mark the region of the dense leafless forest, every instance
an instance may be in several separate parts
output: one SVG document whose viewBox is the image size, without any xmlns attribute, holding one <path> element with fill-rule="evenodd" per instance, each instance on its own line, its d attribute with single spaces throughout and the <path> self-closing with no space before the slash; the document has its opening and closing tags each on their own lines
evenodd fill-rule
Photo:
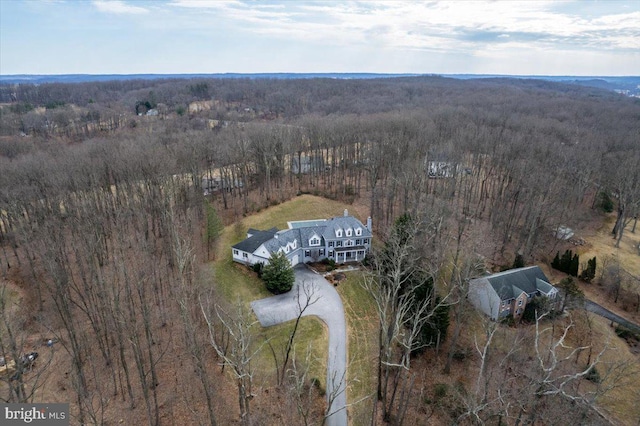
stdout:
<svg viewBox="0 0 640 426">
<path fill-rule="evenodd" d="M 373 219 L 375 234 L 382 239 L 404 212 L 429 221 L 423 257 L 438 268 L 431 276 L 459 286 L 450 292 L 452 325 L 447 367 L 460 352 L 458 342 L 464 311 L 461 288 L 475 270 L 510 264 L 517 252 L 527 263 L 549 262 L 559 244 L 551 232 L 560 225 L 578 229 L 586 222 L 602 219 L 602 198 L 611 200 L 616 218 L 610 229 L 618 245 L 640 214 L 640 101 L 595 88 L 533 80 L 492 79 L 464 81 L 434 77 L 359 80 L 198 79 L 0 86 L 0 277 L 16 283 L 25 296 L 19 310 L 12 307 L 9 287 L 4 288 L 0 310 L 0 356 L 18 360 L 35 335 L 48 335 L 64 355 L 64 376 L 51 373 L 55 365 L 36 377 L 19 364 L 15 378 L 2 377 L 1 400 L 11 402 L 39 400 L 59 392 L 70 398 L 75 423 L 112 424 L 134 412 L 151 424 L 224 424 L 238 419 L 233 400 L 220 397 L 237 383 L 220 371 L 204 318 L 215 316 L 204 301 L 218 298 L 201 265 L 222 254 L 209 252 L 217 233 L 212 221 L 230 225 L 251 214 L 305 192 L 362 206 Z M 563 379 L 558 367 L 536 383 L 531 372 L 529 386 L 496 389 L 491 377 L 504 371 L 486 367 L 496 327 L 485 330 L 485 341 L 477 343 L 480 371 L 469 393 L 420 417 L 418 388 L 409 375 L 397 386 L 399 406 L 382 407 L 381 421 L 401 423 L 404 418 L 476 424 L 550 424 L 561 415 L 580 416 L 594 423 L 603 422 L 579 397 L 573 382 L 555 393 L 549 390 Z M 287 392 L 280 395 L 288 403 L 256 405 L 249 418 L 249 396 L 245 395 L 243 424 L 322 422 L 320 396 L 303 411 Z M 536 357 L 510 358 L 504 353 L 504 370 L 536 369 Z M 538 336 L 515 336 L 538 347 Z M 426 368 L 419 359 L 410 368 Z"/>
</svg>

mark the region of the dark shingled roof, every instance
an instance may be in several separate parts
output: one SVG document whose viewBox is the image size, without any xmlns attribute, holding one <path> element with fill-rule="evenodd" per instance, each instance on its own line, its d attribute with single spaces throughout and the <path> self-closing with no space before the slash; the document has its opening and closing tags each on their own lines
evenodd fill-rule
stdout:
<svg viewBox="0 0 640 426">
<path fill-rule="evenodd" d="M 328 219 L 325 223 L 325 228 L 322 236 L 327 240 L 333 240 L 338 239 L 336 236 L 336 230 L 341 229 L 343 232 L 341 239 L 346 238 L 345 231 L 349 229 L 355 230 L 356 228 L 360 228 L 362 232 L 360 236 L 356 236 L 354 232 L 350 238 L 363 238 L 372 237 L 371 232 L 358 220 L 352 216 L 339 216 Z"/>
<path fill-rule="evenodd" d="M 271 228 L 270 230 L 264 231 L 253 229 L 250 230 L 252 235 L 251 237 L 244 240 L 231 247 L 234 249 L 237 249 L 246 252 L 252 253 L 259 247 L 264 243 L 272 239 L 277 231 L 277 228 Z"/>
<path fill-rule="evenodd" d="M 502 300 L 506 300 L 517 297 L 519 293 L 514 295 L 514 286 L 517 293 L 518 288 L 528 294 L 536 293 L 537 289 L 536 280 L 540 279 L 548 284 L 549 280 L 538 266 L 530 266 L 532 267 L 519 268 L 506 271 L 484 277 L 492 286 Z"/>
</svg>

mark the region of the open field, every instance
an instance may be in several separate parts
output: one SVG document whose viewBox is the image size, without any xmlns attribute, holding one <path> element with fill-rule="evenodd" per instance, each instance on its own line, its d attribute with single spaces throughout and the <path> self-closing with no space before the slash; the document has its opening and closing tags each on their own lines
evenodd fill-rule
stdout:
<svg viewBox="0 0 640 426">
<path fill-rule="evenodd" d="M 605 222 L 596 230 L 588 233 L 583 237 L 588 243 L 583 250 L 577 250 L 583 260 L 596 256 L 599 263 L 598 268 L 602 265 L 601 261 L 607 257 L 616 258 L 620 263 L 621 267 L 636 277 L 640 277 L 640 252 L 637 247 L 640 243 L 640 227 L 636 229 L 636 233 L 632 233 L 633 221 L 630 222 L 625 229 L 619 248 L 615 248 L 615 239 L 612 238 L 611 231 L 615 222 L 615 214 L 610 214 Z M 600 270 L 598 270 L 595 276 L 599 276 Z"/>
<path fill-rule="evenodd" d="M 607 413 L 609 418 L 614 418 L 621 424 L 632 426 L 640 424 L 640 384 L 640 356 L 632 354 L 625 341 L 616 335 L 608 320 L 591 314 L 594 331 L 594 343 L 593 352 L 597 354 L 606 344 L 609 348 L 603 356 L 602 363 L 598 368 L 601 375 L 609 373 L 611 378 L 605 380 L 604 385 L 613 387 L 596 403 Z M 625 367 L 619 371 L 615 370 L 621 366 Z"/>
</svg>

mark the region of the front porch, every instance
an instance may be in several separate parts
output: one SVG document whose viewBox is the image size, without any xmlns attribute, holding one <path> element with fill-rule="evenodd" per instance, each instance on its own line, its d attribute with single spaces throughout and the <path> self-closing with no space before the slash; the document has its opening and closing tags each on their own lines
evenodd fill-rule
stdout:
<svg viewBox="0 0 640 426">
<path fill-rule="evenodd" d="M 359 262 L 365 259 L 366 252 L 365 247 L 363 246 L 361 247 L 345 247 L 336 249 L 334 255 L 334 259 L 336 263 L 342 263 Z"/>
</svg>

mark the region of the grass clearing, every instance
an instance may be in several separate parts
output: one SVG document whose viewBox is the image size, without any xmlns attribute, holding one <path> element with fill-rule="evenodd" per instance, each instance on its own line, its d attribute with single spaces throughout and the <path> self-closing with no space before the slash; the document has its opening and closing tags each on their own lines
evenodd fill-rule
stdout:
<svg viewBox="0 0 640 426">
<path fill-rule="evenodd" d="M 606 344 L 609 348 L 602 357 L 602 361 L 597 367 L 601 377 L 605 378 L 604 386 L 612 386 L 613 388 L 597 401 L 598 406 L 604 409 L 607 413 L 621 424 L 628 425 L 638 425 L 640 421 L 640 389 L 638 385 L 640 377 L 640 363 L 638 355 L 633 354 L 624 340 L 615 335 L 614 329 L 610 325 L 609 321 L 593 314 L 589 314 L 593 321 L 594 335 L 594 353 L 599 352 Z"/>
<path fill-rule="evenodd" d="M 361 285 L 362 272 L 352 272 L 346 274 L 346 279 L 336 288 L 341 297 L 344 306 L 347 326 L 348 346 L 348 365 L 347 369 L 348 391 L 347 396 L 349 404 L 363 400 L 349 408 L 350 417 L 352 424 L 369 424 L 375 399 L 376 374 L 378 319 L 373 298 Z"/>
<path fill-rule="evenodd" d="M 290 355 L 289 369 L 295 360 L 302 362 L 308 361 L 309 377 L 317 379 L 324 390 L 326 386 L 326 368 L 328 345 L 326 326 L 316 317 L 306 317 L 301 320 L 297 331 L 292 351 Z M 294 326 L 294 320 L 286 323 L 264 328 L 256 324 L 256 345 L 263 345 L 262 349 L 253 366 L 262 373 L 261 378 L 267 382 L 275 381 L 277 372 L 271 348 L 275 351 L 280 368 L 284 358 L 284 352 L 290 335 Z M 264 343 L 268 340 L 268 344 Z"/>
<path fill-rule="evenodd" d="M 217 291 L 230 303 L 235 303 L 239 300 L 248 307 L 252 301 L 271 296 L 260 279 L 254 273 L 244 266 L 233 262 L 230 247 L 246 238 L 247 228 L 268 229 L 275 226 L 279 229 L 287 229 L 287 221 L 316 219 L 342 215 L 344 210 L 348 205 L 323 198 L 309 195 L 303 195 L 250 216 L 237 223 L 224 228 L 216 244 L 216 260 L 208 265 L 208 273 L 212 273 Z M 328 334 L 323 323 L 315 317 L 302 317 L 294 342 L 295 357 L 300 360 L 306 357 L 308 348 L 310 348 L 310 377 L 317 378 L 324 389 L 326 385 L 326 368 L 328 341 Z M 276 352 L 280 363 L 294 322 L 263 328 L 257 323 L 255 344 L 260 345 L 268 339 Z M 261 382 L 265 385 L 275 382 L 275 365 L 269 344 L 264 346 L 253 362 L 259 376 L 256 383 Z"/>
<path fill-rule="evenodd" d="M 640 252 L 637 247 L 640 243 L 640 228 L 636 229 L 636 233 L 632 233 L 633 221 L 630 222 L 625 229 L 619 248 L 614 247 L 616 242 L 610 232 L 614 225 L 615 221 L 615 214 L 610 214 L 599 229 L 592 233 L 588 234 L 584 237 L 588 244 L 583 248 L 577 250 L 583 262 L 590 258 L 596 256 L 598 261 L 596 276 L 599 276 L 603 259 L 607 257 L 615 258 L 620 262 L 620 266 L 633 275 L 640 276 Z"/>
</svg>

